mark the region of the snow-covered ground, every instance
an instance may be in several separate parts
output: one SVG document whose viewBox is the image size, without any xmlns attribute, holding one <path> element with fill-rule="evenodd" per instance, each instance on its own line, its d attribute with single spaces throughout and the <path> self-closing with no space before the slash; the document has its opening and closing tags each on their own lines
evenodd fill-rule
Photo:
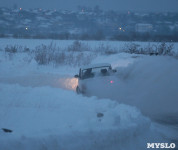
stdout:
<svg viewBox="0 0 178 150">
<path fill-rule="evenodd" d="M 137 149 L 145 149 L 147 141 L 163 140 L 160 134 L 152 127 L 149 119 L 144 117 L 136 108 L 130 107 L 122 104 L 118 104 L 107 99 L 99 100 L 95 97 L 88 98 L 76 95 L 74 92 L 50 87 L 46 86 L 42 87 L 24 87 L 17 85 L 0 84 L 1 93 L 0 112 L 0 126 L 6 128 L 13 129 L 12 133 L 6 133 L 0 132 L 0 149 L 26 149 L 91 149 L 130 149 L 133 147 Z M 96 115 L 100 113 L 104 115 L 100 117 Z"/>
<path fill-rule="evenodd" d="M 176 113 L 177 98 L 178 72 L 176 69 L 178 63 L 175 58 L 159 56 L 160 57 L 120 53 L 113 55 L 107 55 L 98 56 L 92 60 L 92 63 L 107 62 L 112 64 L 112 66 L 118 70 L 117 76 L 121 81 L 115 90 L 109 91 L 103 91 L 99 90 L 100 86 L 96 85 L 98 93 L 89 97 L 75 94 L 75 88 L 78 80 L 72 77 L 78 72 L 79 66 L 73 66 L 65 65 L 57 66 L 47 65 L 43 66 L 38 64 L 29 53 L 23 53 L 7 54 L 0 50 L 0 128 L 7 128 L 14 131 L 11 133 L 6 133 L 0 130 L 0 149 L 6 150 L 43 149 L 56 150 L 54 149 L 69 150 L 73 149 L 80 150 L 98 150 L 103 149 L 116 150 L 120 149 L 127 150 L 131 150 L 136 149 L 140 150 L 147 149 L 147 142 L 165 142 L 169 143 L 178 138 L 176 134 L 178 131 L 176 126 L 170 127 L 153 122 L 150 118 L 149 114 L 161 115 Z M 32 49 L 41 44 L 50 44 L 51 40 L 28 40 L 0 39 L 0 49 L 4 49 L 8 45 L 20 45 L 28 47 Z M 59 45 L 65 47 L 74 41 L 54 41 Z M 123 42 L 105 42 L 101 42 L 107 44 L 114 46 L 122 46 Z M 89 41 L 85 41 L 89 46 L 94 46 L 100 42 Z M 169 107 L 169 111 L 165 111 L 165 106 Z M 154 82 L 157 86 L 151 86 Z M 178 47 L 175 42 L 175 49 Z"/>
</svg>

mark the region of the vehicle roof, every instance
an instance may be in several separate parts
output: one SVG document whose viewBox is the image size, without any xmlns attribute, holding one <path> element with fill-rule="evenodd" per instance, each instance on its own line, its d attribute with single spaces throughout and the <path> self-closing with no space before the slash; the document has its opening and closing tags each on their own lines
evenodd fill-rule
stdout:
<svg viewBox="0 0 178 150">
<path fill-rule="evenodd" d="M 90 68 L 95 68 L 104 67 L 108 67 L 112 65 L 108 63 L 99 63 L 97 64 L 93 64 L 81 67 L 82 70 Z"/>
</svg>

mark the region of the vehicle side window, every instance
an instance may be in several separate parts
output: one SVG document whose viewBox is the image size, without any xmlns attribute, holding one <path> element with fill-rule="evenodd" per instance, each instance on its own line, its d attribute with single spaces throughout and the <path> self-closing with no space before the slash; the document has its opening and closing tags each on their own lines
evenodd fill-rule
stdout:
<svg viewBox="0 0 178 150">
<path fill-rule="evenodd" d="M 82 71 L 82 79 L 85 79 L 94 77 L 94 73 L 92 72 L 92 68 L 88 68 L 88 69 Z"/>
</svg>

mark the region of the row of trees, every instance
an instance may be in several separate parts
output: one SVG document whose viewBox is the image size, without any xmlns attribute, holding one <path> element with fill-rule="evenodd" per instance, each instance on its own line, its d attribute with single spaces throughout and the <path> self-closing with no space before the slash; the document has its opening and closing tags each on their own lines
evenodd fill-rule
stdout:
<svg viewBox="0 0 178 150">
<path fill-rule="evenodd" d="M 108 36 L 104 34 L 100 29 L 99 31 L 94 34 L 85 33 L 81 34 L 71 34 L 67 32 L 56 34 L 32 34 L 34 35 L 28 34 L 12 34 L 10 35 L 0 34 L 0 38 L 12 37 L 15 38 L 24 38 L 41 39 L 53 39 L 70 40 L 109 40 L 126 41 L 148 41 L 171 42 L 178 42 L 178 32 L 174 32 L 176 33 L 172 35 L 164 35 L 146 33 L 142 34 L 135 32 L 131 32 L 128 34 L 116 34 L 112 36 Z"/>
</svg>

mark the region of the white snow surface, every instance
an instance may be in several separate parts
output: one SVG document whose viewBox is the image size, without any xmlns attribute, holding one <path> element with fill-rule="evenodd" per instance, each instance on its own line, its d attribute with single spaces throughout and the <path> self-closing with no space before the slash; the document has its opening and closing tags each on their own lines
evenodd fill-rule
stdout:
<svg viewBox="0 0 178 150">
<path fill-rule="evenodd" d="M 11 56 L 4 55 L 4 53 L 0 51 L 0 128 L 6 128 L 14 131 L 11 133 L 6 133 L 0 130 L 0 150 L 45 150 L 43 149 L 53 150 L 116 150 L 120 149 L 125 150 L 134 150 L 132 149 L 142 150 L 146 149 L 146 142 L 169 142 L 161 132 L 161 129 L 158 130 L 159 126 L 155 126 L 150 119 L 146 117 L 135 107 L 123 104 L 104 98 L 99 99 L 94 96 L 89 97 L 78 95 L 74 92 L 76 80 L 72 76 L 78 72 L 79 67 L 61 66 L 56 68 L 52 66 L 40 66 L 25 53 L 18 53 Z M 135 55 L 131 55 L 123 53 L 109 56 L 99 56 L 91 63 L 110 63 L 114 67 L 125 67 L 142 58 L 135 59 Z M 46 40 L 31 40 L 32 42 L 21 40 L 7 39 L 5 45 L 9 44 L 7 41 L 12 40 L 10 43 L 24 43 L 24 46 L 33 47 L 35 46 L 35 42 L 39 45 L 41 43 L 46 44 Z M 65 46 L 67 45 L 64 44 L 71 41 L 59 41 Z M 0 46 L 3 48 L 4 41 Z"/>
<path fill-rule="evenodd" d="M 11 133 L 6 133 L 0 132 L 0 149 L 46 149 L 112 149 L 116 149 L 120 148 L 125 149 L 131 149 L 132 145 L 131 144 L 127 145 L 128 142 L 133 143 L 135 148 L 144 149 L 146 140 L 155 140 L 160 138 L 158 133 L 153 133 L 154 129 L 151 129 L 151 124 L 150 120 L 146 118 L 135 108 L 121 104 L 116 103 L 106 99 L 99 100 L 95 97 L 86 98 L 88 97 L 79 96 L 73 92 L 55 88 L 47 87 L 24 87 L 17 85 L 12 85 L 0 84 L 1 97 L 0 104 L 0 127 L 8 128 L 14 131 Z M 104 113 L 102 118 L 97 117 L 97 113 Z"/>
</svg>

